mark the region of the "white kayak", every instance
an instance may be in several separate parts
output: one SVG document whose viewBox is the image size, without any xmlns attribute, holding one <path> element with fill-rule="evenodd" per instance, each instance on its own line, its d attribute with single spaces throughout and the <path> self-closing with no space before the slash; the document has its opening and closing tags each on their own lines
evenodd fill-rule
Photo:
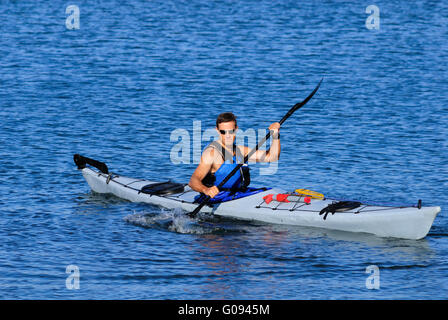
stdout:
<svg viewBox="0 0 448 320">
<path fill-rule="evenodd" d="M 420 206 L 394 206 L 365 204 L 361 203 L 355 208 L 341 208 L 330 214 L 322 215 L 321 210 L 342 202 L 334 199 L 325 199 L 307 198 L 276 188 L 270 188 L 248 196 L 203 207 L 200 212 L 246 220 L 259 221 L 269 223 L 313 227 L 352 232 L 370 233 L 382 237 L 389 237 L 409 239 L 420 239 L 425 237 L 428 233 L 436 216 L 441 210 L 439 206 L 428 207 Z M 198 193 L 185 184 L 167 183 L 131 178 L 109 173 L 107 169 L 100 171 L 77 163 L 84 177 L 93 191 L 97 193 L 112 194 L 118 197 L 134 202 L 142 202 L 170 209 L 180 208 L 191 213 L 198 205 L 194 200 Z M 288 195 L 287 202 L 275 200 L 277 194 Z M 168 187 L 163 190 L 164 185 Z"/>
</svg>

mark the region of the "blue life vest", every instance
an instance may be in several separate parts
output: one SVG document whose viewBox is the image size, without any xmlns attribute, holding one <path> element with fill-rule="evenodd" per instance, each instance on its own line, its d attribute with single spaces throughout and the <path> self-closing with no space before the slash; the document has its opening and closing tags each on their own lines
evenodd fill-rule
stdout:
<svg viewBox="0 0 448 320">
<path fill-rule="evenodd" d="M 213 185 L 218 186 L 239 163 L 243 163 L 244 157 L 238 148 L 234 144 L 233 147 L 234 154 L 232 156 L 218 141 L 212 141 L 204 150 L 204 152 L 207 148 L 212 147 L 220 153 L 224 160 L 224 162 L 215 173 L 210 173 L 203 179 L 202 183 L 210 188 Z M 246 187 L 250 184 L 249 168 L 246 163 L 219 189 L 224 190 L 235 190 Z"/>
</svg>

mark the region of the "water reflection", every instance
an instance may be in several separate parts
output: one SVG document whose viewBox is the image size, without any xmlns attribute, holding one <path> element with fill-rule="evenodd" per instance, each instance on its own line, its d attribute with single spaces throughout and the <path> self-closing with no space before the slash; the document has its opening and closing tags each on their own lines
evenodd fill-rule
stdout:
<svg viewBox="0 0 448 320">
<path fill-rule="evenodd" d="M 426 238 L 418 241 L 376 237 L 372 235 L 324 230 L 316 228 L 305 228 L 275 225 L 253 224 L 249 226 L 250 232 L 237 234 L 209 234 L 196 238 L 190 248 L 195 258 L 191 262 L 198 275 L 206 276 L 200 288 L 202 296 L 219 299 L 232 298 L 248 299 L 256 292 L 259 299 L 277 298 L 281 292 L 290 292 L 292 287 L 302 288 L 322 280 L 323 275 L 334 275 L 340 278 L 342 273 L 352 278 L 354 274 L 364 275 L 366 266 L 376 263 L 380 268 L 403 267 L 426 267 L 430 260 L 437 257 Z M 340 285 L 346 285 L 348 280 L 344 280 Z"/>
<path fill-rule="evenodd" d="M 392 238 L 384 238 L 369 234 L 363 233 L 356 233 L 334 230 L 327 230 L 319 228 L 276 225 L 272 225 L 270 230 L 278 232 L 287 232 L 289 237 L 296 237 L 302 241 L 315 239 L 326 239 L 326 241 L 341 241 L 345 243 L 347 247 L 357 247 L 362 246 L 367 249 L 376 250 L 378 254 L 381 252 L 387 255 L 393 255 L 398 258 L 421 261 L 432 258 L 435 253 L 426 238 L 419 240 L 411 240 Z"/>
</svg>

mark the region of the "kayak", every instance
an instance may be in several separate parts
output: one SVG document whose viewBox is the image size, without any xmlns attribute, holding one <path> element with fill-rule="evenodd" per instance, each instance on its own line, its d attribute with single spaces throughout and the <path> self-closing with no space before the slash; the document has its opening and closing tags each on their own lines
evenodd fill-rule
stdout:
<svg viewBox="0 0 448 320">
<path fill-rule="evenodd" d="M 436 216 L 442 209 L 438 206 L 425 207 L 421 205 L 421 201 L 416 205 L 393 206 L 382 204 L 373 204 L 349 201 L 344 201 L 322 197 L 304 196 L 277 188 L 251 188 L 249 192 L 237 192 L 222 201 L 206 205 L 200 209 L 201 214 L 210 214 L 244 220 L 257 221 L 268 223 L 312 227 L 351 232 L 367 233 L 382 237 L 390 237 L 416 240 L 424 238 L 428 233 Z M 191 189 L 188 185 L 169 181 L 153 181 L 122 176 L 108 171 L 107 165 L 75 154 L 75 162 L 93 192 L 113 195 L 129 201 L 146 203 L 170 209 L 178 208 L 190 212 L 197 208 L 199 193 Z M 86 166 L 93 164 L 80 160 L 82 158 L 94 161 L 94 167 Z"/>
</svg>

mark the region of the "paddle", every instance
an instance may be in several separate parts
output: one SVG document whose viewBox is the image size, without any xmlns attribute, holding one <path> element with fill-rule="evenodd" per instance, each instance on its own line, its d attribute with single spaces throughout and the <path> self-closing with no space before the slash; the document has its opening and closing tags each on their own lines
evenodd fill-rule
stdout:
<svg viewBox="0 0 448 320">
<path fill-rule="evenodd" d="M 270 138 L 271 132 L 270 130 L 265 137 L 258 143 L 256 147 L 249 152 L 245 157 L 242 163 L 238 164 L 217 186 L 218 190 L 239 170 L 244 163 L 246 163 L 251 156 Z M 319 88 L 323 80 L 323 77 L 319 83 L 316 87 L 309 95 L 306 99 L 301 102 L 294 105 L 279 122 L 281 126 L 296 110 L 297 110 L 304 106 L 313 96 Z M 195 217 L 202 208 L 210 200 L 210 196 L 207 196 L 198 206 L 194 211 L 186 214 L 191 217 Z"/>
</svg>

